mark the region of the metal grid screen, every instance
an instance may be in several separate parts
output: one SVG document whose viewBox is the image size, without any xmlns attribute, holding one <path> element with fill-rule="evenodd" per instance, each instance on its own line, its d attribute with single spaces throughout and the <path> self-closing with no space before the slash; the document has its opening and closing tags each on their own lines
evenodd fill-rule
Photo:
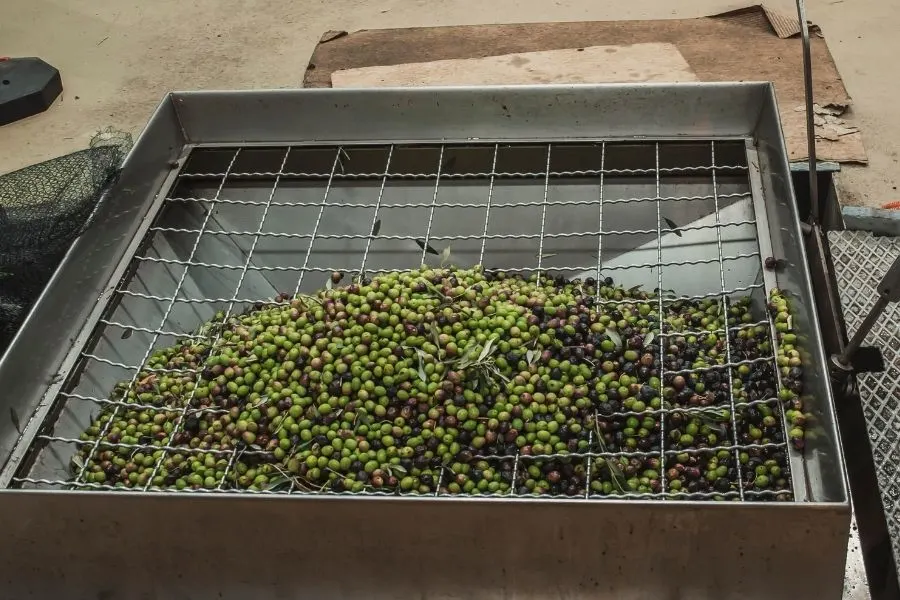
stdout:
<svg viewBox="0 0 900 600">
<path fill-rule="evenodd" d="M 438 495 L 466 492 L 512 496 L 792 500 L 786 411 L 778 398 L 787 368 L 777 356 L 779 318 L 768 310 L 745 139 L 680 142 L 631 142 L 194 148 L 189 155 L 113 300 L 12 485 L 45 488 L 217 491 L 280 494 L 356 492 Z M 469 269 L 485 278 L 528 277 L 590 297 L 593 311 L 641 311 L 650 333 L 642 338 L 645 363 L 632 372 L 630 387 L 647 396 L 640 404 L 596 400 L 577 415 L 579 434 L 568 450 L 501 451 L 447 462 L 432 461 L 411 487 L 397 485 L 425 465 L 394 456 L 376 469 L 395 486 L 374 486 L 370 468 L 364 485 L 351 486 L 355 477 L 310 481 L 287 464 L 299 448 L 309 448 L 298 435 L 279 435 L 277 408 L 258 395 L 236 411 L 269 412 L 265 446 L 224 437 L 219 416 L 236 415 L 233 405 L 197 402 L 196 389 L 219 373 L 206 360 L 231 342 L 223 323 L 265 306 L 290 306 L 296 297 L 330 293 L 332 273 L 343 274 L 341 286 L 370 281 L 386 271 L 416 271 L 425 265 L 440 274 L 444 268 Z M 589 384 L 603 374 L 604 355 L 563 353 L 589 369 Z M 483 407 L 481 422 L 495 418 L 497 408 Z M 481 483 L 488 470 L 497 484 Z"/>
</svg>

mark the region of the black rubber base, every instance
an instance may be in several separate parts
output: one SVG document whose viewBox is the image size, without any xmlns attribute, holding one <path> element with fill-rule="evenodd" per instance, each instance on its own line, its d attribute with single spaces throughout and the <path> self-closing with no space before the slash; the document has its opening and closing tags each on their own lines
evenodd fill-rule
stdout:
<svg viewBox="0 0 900 600">
<path fill-rule="evenodd" d="M 46 111 L 63 90 L 59 71 L 38 57 L 0 59 L 0 126 Z"/>
</svg>

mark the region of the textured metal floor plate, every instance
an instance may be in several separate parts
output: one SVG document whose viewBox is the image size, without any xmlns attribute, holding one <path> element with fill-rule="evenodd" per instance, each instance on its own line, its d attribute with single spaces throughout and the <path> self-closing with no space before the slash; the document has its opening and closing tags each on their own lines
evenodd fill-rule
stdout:
<svg viewBox="0 0 900 600">
<path fill-rule="evenodd" d="M 865 344 L 881 347 L 887 368 L 883 374 L 863 374 L 859 379 L 868 431 L 874 454 L 883 501 L 891 534 L 895 559 L 900 562 L 900 471 L 900 305 L 894 304 L 888 307 L 867 338 Z M 880 236 L 861 231 L 829 232 L 829 238 L 840 294 L 841 302 L 849 334 L 855 332 L 876 298 L 876 286 L 900 252 L 900 238 Z"/>
</svg>

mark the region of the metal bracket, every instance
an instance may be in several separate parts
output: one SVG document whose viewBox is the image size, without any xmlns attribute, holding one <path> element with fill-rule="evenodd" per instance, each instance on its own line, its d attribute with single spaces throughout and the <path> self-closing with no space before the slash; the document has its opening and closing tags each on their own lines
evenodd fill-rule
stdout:
<svg viewBox="0 0 900 600">
<path fill-rule="evenodd" d="M 854 365 L 858 362 L 856 357 L 862 343 L 888 304 L 900 300 L 900 257 L 898 257 L 888 271 L 877 287 L 879 295 L 875 303 L 850 341 L 840 354 L 836 354 L 831 357 L 832 366 L 837 370 L 835 375 L 858 372 Z"/>
<path fill-rule="evenodd" d="M 879 284 L 877 288 L 878 293 L 886 298 L 891 302 L 895 302 L 900 301 L 900 257 L 894 261 L 888 272 Z"/>
</svg>

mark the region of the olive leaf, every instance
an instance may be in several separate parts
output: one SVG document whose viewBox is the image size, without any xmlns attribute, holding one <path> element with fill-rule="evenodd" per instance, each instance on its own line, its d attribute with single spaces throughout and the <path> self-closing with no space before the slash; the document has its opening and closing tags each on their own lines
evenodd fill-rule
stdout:
<svg viewBox="0 0 900 600">
<path fill-rule="evenodd" d="M 18 415 L 16 411 L 13 407 L 10 407 L 10 418 L 14 426 L 19 434 L 23 434 L 22 430 L 20 420 Z"/>
<path fill-rule="evenodd" d="M 379 234 L 381 227 L 382 222 L 381 219 L 377 219 L 379 220 L 376 220 L 373 226 L 371 234 L 372 237 L 377 237 Z"/>
<path fill-rule="evenodd" d="M 644 347 L 646 348 L 650 347 L 653 342 L 655 339 L 655 335 L 653 331 L 649 331 L 646 335 L 644 339 Z"/>
<path fill-rule="evenodd" d="M 73 475 L 78 475 L 84 468 L 84 460 L 82 456 L 77 452 L 71 457 L 71 465 L 74 469 Z"/>
<path fill-rule="evenodd" d="M 294 482 L 295 482 L 297 489 L 303 492 L 313 492 L 320 491 L 325 487 L 318 488 L 305 479 L 295 478 Z"/>
<path fill-rule="evenodd" d="M 270 433 L 273 437 L 275 436 L 284 428 L 285 424 L 285 420 L 283 419 L 282 419 L 275 430 Z"/>
<path fill-rule="evenodd" d="M 788 315 L 786 322 L 787 330 L 790 331 L 793 329 L 792 325 L 793 319 L 792 315 Z"/>
<path fill-rule="evenodd" d="M 439 296 L 443 296 L 442 292 L 432 283 L 423 277 L 420 281 L 423 282 L 427 289 L 434 294 Z"/>
<path fill-rule="evenodd" d="M 593 421 L 594 427 L 594 431 L 597 437 L 597 442 L 602 454 L 603 453 L 607 453 L 607 449 L 604 438 L 599 428 L 599 423 L 597 419 L 596 412 Z"/>
<path fill-rule="evenodd" d="M 427 376 L 425 372 L 423 362 L 422 353 L 420 350 L 417 354 L 418 358 L 418 375 L 420 379 L 423 383 L 427 383 Z"/>
<path fill-rule="evenodd" d="M 424 241 L 416 238 L 415 242 L 418 246 L 428 254 L 439 255 L 440 253 L 431 246 Z"/>
<path fill-rule="evenodd" d="M 313 296 L 304 294 L 298 294 L 297 299 L 301 300 L 304 304 L 309 303 L 315 304 L 317 306 L 321 307 L 322 303 L 319 299 Z"/>
<path fill-rule="evenodd" d="M 534 350 L 530 349 L 526 351 L 526 360 L 529 366 L 533 365 L 536 354 Z"/>
<path fill-rule="evenodd" d="M 292 483 L 292 479 L 288 477 L 284 476 L 280 476 L 270 480 L 263 489 L 265 491 L 277 491 L 278 488 L 285 486 L 286 483 L 288 486 Z"/>
<path fill-rule="evenodd" d="M 441 263 L 442 267 L 450 258 L 451 252 L 451 247 L 449 244 L 441 253 Z"/>
<path fill-rule="evenodd" d="M 633 293 L 639 290 L 642 286 L 639 284 L 632 287 L 627 290 L 628 293 Z"/>
<path fill-rule="evenodd" d="M 670 230 L 674 233 L 679 237 L 682 237 L 682 232 L 681 234 L 680 227 L 675 222 L 668 218 L 663 217 Z"/>
<path fill-rule="evenodd" d="M 727 432 L 726 425 L 722 421 L 729 419 L 726 412 L 714 409 L 707 409 L 695 413 L 698 419 L 706 426 L 724 436 Z"/>
<path fill-rule="evenodd" d="M 619 465 L 614 458 L 612 459 L 606 459 L 606 463 L 611 475 L 612 480 L 621 493 L 626 492 L 622 483 L 624 481 L 625 477 Z"/>
<path fill-rule="evenodd" d="M 263 395 L 258 399 L 259 400 L 252 405 L 251 404 L 251 409 L 253 408 L 257 408 L 267 403 L 270 399 L 268 395 Z"/>
<path fill-rule="evenodd" d="M 624 473 L 621 469 L 621 467 L 618 463 L 616 457 L 612 457 L 608 459 L 605 459 L 608 467 L 613 477 L 617 479 L 625 477 Z"/>
<path fill-rule="evenodd" d="M 705 424 L 721 437 L 727 436 L 727 426 L 723 423 L 710 422 Z"/>
<path fill-rule="evenodd" d="M 333 288 L 333 282 L 330 276 L 326 280 L 325 286 L 326 290 L 332 290 Z"/>
<path fill-rule="evenodd" d="M 439 337 L 441 332 L 440 329 L 433 320 L 430 325 L 431 325 L 431 331 L 434 341 L 434 343 L 438 350 L 439 355 L 443 352 L 440 343 L 440 339 Z"/>
<path fill-rule="evenodd" d="M 477 360 L 479 363 L 483 361 L 490 355 L 492 347 L 497 338 L 496 334 L 490 338 L 486 343 L 479 356 Z"/>
<path fill-rule="evenodd" d="M 406 468 L 401 465 L 390 465 L 389 469 L 404 475 L 408 474 L 408 472 Z"/>
<path fill-rule="evenodd" d="M 537 258 L 544 259 L 555 257 L 559 255 L 556 253 L 543 253 L 545 254 L 539 254 Z"/>
<path fill-rule="evenodd" d="M 506 383 L 510 383 L 510 379 L 506 376 L 494 365 L 492 361 L 488 366 L 488 368 L 494 375 L 498 377 Z"/>
<path fill-rule="evenodd" d="M 701 412 L 701 414 L 713 415 L 717 418 L 721 420 L 728 420 L 730 415 L 728 410 L 724 409 L 711 409 L 713 410 L 705 411 Z"/>
<path fill-rule="evenodd" d="M 625 491 L 621 481 L 624 477 L 619 465 L 615 463 L 615 457 L 603 457 L 604 461 L 610 474 L 612 480 L 620 492 L 624 493 Z M 607 454 L 608 450 L 603 436 L 599 429 L 599 424 L 595 412 L 594 419 L 594 427 L 597 438 L 598 445 L 602 453 Z"/>
<path fill-rule="evenodd" d="M 621 350 L 623 346 L 623 342 L 620 336 L 616 330 L 609 328 L 604 332 L 614 344 L 616 350 Z"/>
<path fill-rule="evenodd" d="M 248 447 L 251 449 L 257 451 L 262 451 L 262 447 L 257 444 L 253 444 Z"/>
</svg>

